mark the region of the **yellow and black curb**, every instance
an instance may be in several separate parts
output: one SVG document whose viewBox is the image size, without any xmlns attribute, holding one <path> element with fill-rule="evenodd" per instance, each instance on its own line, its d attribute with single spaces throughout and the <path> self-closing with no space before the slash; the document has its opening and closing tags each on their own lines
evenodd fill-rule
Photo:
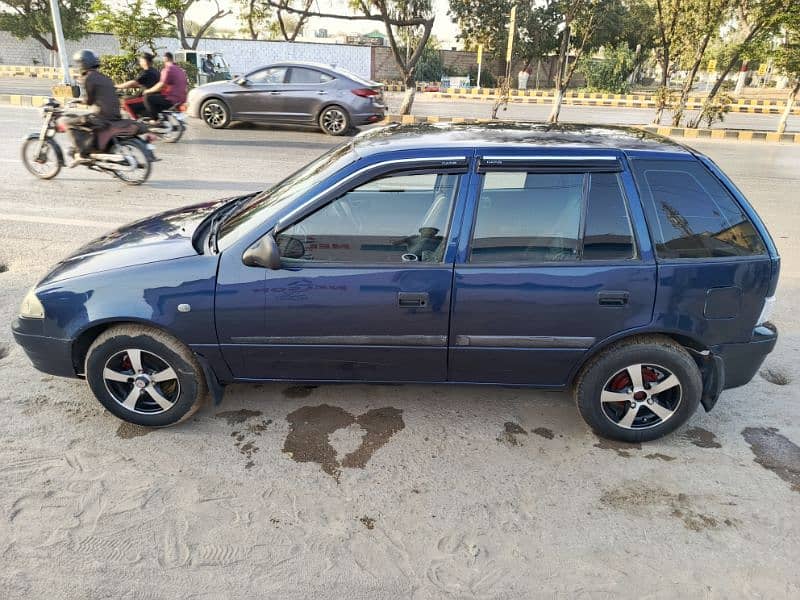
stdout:
<svg viewBox="0 0 800 600">
<path fill-rule="evenodd" d="M 564 105 L 606 107 L 645 108 L 656 109 L 657 102 L 654 96 L 636 95 L 603 94 L 575 92 L 565 94 L 563 101 Z M 785 102 L 781 101 L 750 99 L 741 99 L 727 105 L 729 112 L 738 113 L 780 115 L 785 110 Z M 448 100 L 477 100 L 494 101 L 498 98 L 497 94 L 482 94 L 476 93 L 484 90 L 466 90 L 448 89 L 444 92 L 434 92 L 429 94 L 430 98 Z M 512 91 L 508 101 L 513 104 L 551 104 L 553 97 L 552 93 L 540 91 Z M 687 101 L 687 110 L 701 110 L 705 98 L 700 97 L 690 97 Z M 792 114 L 800 114 L 800 106 L 793 108 Z"/>
<path fill-rule="evenodd" d="M 35 95 L 4 94 L 0 94 L 0 105 L 5 105 L 25 107 L 40 107 L 47 103 L 47 102 L 51 96 Z M 56 99 L 63 102 L 66 98 L 56 97 Z"/>
<path fill-rule="evenodd" d="M 62 76 L 62 69 L 58 67 L 26 66 L 10 65 L 0 65 L 0 77 L 26 77 L 57 80 L 60 80 Z M 70 72 L 73 76 L 77 76 L 77 71 L 70 68 Z"/>
<path fill-rule="evenodd" d="M 787 133 L 781 134 L 773 132 L 749 130 L 712 129 L 695 129 L 678 127 L 656 126 L 636 126 L 636 128 L 663 136 L 693 139 L 711 139 L 742 142 L 776 142 L 800 144 L 800 133 Z M 430 123 L 479 124 L 503 121 L 499 120 L 452 117 L 405 115 L 389 114 L 383 123 L 421 124 Z"/>
</svg>

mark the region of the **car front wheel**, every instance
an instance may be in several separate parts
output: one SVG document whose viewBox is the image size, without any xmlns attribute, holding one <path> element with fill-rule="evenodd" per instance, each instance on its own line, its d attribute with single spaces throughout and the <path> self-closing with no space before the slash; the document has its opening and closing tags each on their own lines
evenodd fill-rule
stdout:
<svg viewBox="0 0 800 600">
<path fill-rule="evenodd" d="M 575 397 L 579 412 L 592 429 L 601 436 L 627 442 L 649 441 L 663 436 L 684 424 L 697 408 L 702 392 L 702 378 L 698 367 L 691 355 L 682 346 L 667 338 L 652 337 L 636 339 L 613 346 L 594 358 L 581 372 L 575 386 Z"/>
<path fill-rule="evenodd" d="M 103 406 L 120 419 L 139 425 L 155 427 L 171 425 L 189 417 L 201 404 L 206 394 L 206 387 L 203 372 L 189 348 L 173 337 L 157 329 L 134 325 L 124 325 L 105 330 L 92 344 L 86 356 L 85 368 L 86 378 L 91 390 Z"/>
</svg>

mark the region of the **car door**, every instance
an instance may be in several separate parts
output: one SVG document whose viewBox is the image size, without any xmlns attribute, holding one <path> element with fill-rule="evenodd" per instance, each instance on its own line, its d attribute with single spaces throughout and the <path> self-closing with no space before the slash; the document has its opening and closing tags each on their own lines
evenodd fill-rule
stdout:
<svg viewBox="0 0 800 600">
<path fill-rule="evenodd" d="M 315 69 L 303 67 L 291 67 L 288 73 L 287 82 L 281 96 L 282 111 L 286 120 L 297 122 L 313 122 L 327 98 L 331 98 L 331 83 L 334 79 L 332 76 Z"/>
<path fill-rule="evenodd" d="M 632 181 L 615 155 L 594 157 L 482 157 L 472 203 L 464 222 L 455 272 L 451 333 L 449 380 L 470 381 L 559 387 L 567 383 L 569 374 L 592 345 L 618 332 L 651 322 L 657 271 L 651 255 L 643 255 L 637 248 L 624 186 L 632 190 Z"/>
<path fill-rule="evenodd" d="M 280 121 L 285 119 L 283 114 L 282 99 L 288 69 L 284 67 L 268 67 L 249 74 L 227 94 L 231 99 L 231 107 L 234 118 L 245 120 L 264 121 Z"/>
<path fill-rule="evenodd" d="M 450 242 L 450 221 L 458 198 L 463 168 L 417 172 L 395 171 L 378 175 L 328 199 L 314 211 L 278 228 L 275 238 L 283 256 L 280 270 L 273 270 L 233 265 L 233 273 L 222 273 L 217 291 L 217 327 L 222 351 L 237 379 L 281 379 L 319 381 L 446 381 L 448 331 L 455 245 Z"/>
</svg>

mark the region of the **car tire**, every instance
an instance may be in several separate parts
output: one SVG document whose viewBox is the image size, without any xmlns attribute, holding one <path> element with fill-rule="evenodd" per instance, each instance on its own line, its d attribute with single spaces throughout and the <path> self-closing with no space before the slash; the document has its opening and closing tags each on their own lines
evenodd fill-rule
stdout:
<svg viewBox="0 0 800 600">
<path fill-rule="evenodd" d="M 226 104 L 221 100 L 214 98 L 204 101 L 200 108 L 200 117 L 207 125 L 213 129 L 221 129 L 226 127 L 230 124 L 231 116 L 230 110 Z"/>
<path fill-rule="evenodd" d="M 351 119 L 347 111 L 343 108 L 337 105 L 333 105 L 324 108 L 319 115 L 318 122 L 320 128 L 325 134 L 333 136 L 340 136 L 345 135 L 350 131 L 352 126 Z"/>
<path fill-rule="evenodd" d="M 632 338 L 612 346 L 591 360 L 581 371 L 575 383 L 574 394 L 579 412 L 588 425 L 600 436 L 626 442 L 641 442 L 657 439 L 673 431 L 685 423 L 697 409 L 702 393 L 702 377 L 697 364 L 687 350 L 669 338 L 658 336 Z"/>
<path fill-rule="evenodd" d="M 201 406 L 206 396 L 207 389 L 203 371 L 189 348 L 171 335 L 154 328 L 136 325 L 123 325 L 110 328 L 99 335 L 87 352 L 85 363 L 86 378 L 91 390 L 102 405 L 121 420 L 148 427 L 161 427 L 175 424 L 188 418 Z"/>
</svg>

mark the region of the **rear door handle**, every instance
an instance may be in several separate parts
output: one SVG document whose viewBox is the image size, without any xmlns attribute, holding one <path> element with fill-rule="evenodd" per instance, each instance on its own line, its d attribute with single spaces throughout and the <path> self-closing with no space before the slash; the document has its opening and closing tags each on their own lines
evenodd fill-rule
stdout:
<svg viewBox="0 0 800 600">
<path fill-rule="evenodd" d="M 621 307 L 628 304 L 629 296 L 629 291 L 602 291 L 597 293 L 598 304 L 602 306 Z"/>
<path fill-rule="evenodd" d="M 317 94 L 320 95 L 325 95 L 328 93 L 325 91 L 318 91 Z"/>
<path fill-rule="evenodd" d="M 429 302 L 429 293 L 398 292 L 398 307 L 402 308 L 421 307 L 426 307 Z"/>
</svg>

